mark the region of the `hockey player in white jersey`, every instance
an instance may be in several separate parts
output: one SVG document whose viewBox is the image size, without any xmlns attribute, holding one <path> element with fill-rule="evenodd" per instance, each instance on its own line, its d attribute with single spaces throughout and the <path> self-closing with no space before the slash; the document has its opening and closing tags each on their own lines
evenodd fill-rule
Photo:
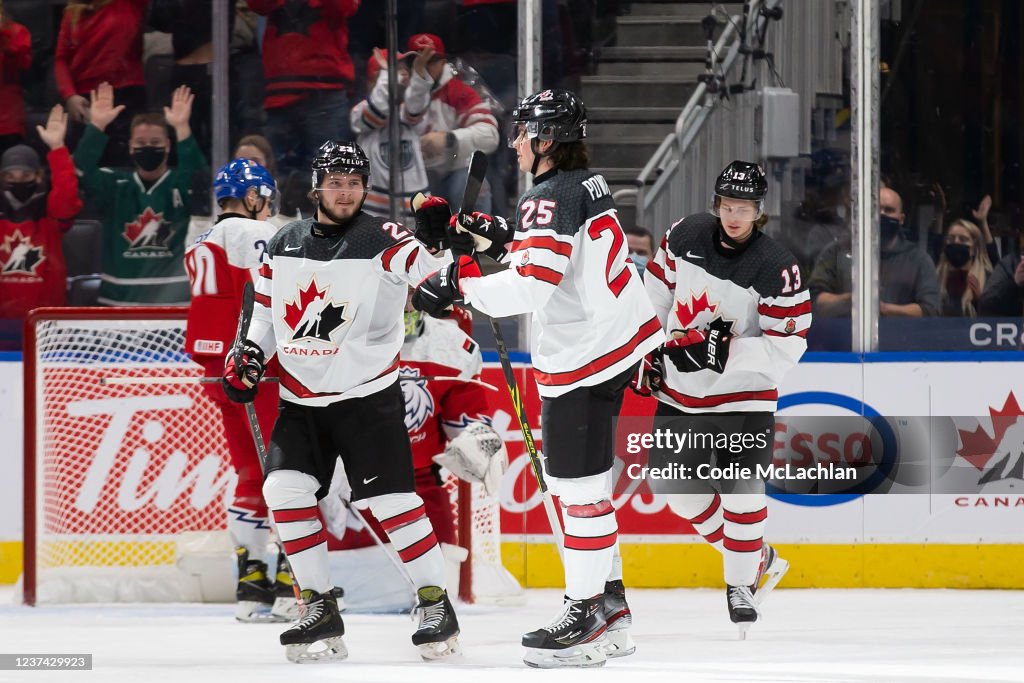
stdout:
<svg viewBox="0 0 1024 683">
<path fill-rule="evenodd" d="M 186 351 L 203 366 L 207 377 L 220 377 L 233 342 L 245 283 L 255 281 L 266 246 L 278 228 L 265 220 L 273 214 L 277 194 L 274 180 L 264 167 L 247 159 L 235 159 L 219 169 L 214 179 L 214 195 L 222 212 L 214 225 L 186 249 L 184 260 L 192 291 L 186 331 Z M 271 577 L 264 559 L 270 532 L 267 509 L 262 493 L 262 471 L 244 408 L 229 399 L 221 385 L 206 384 L 203 389 L 220 410 L 230 461 L 238 477 L 233 499 L 227 510 L 227 527 L 235 546 L 239 579 L 236 591 L 236 618 L 242 622 L 291 621 L 298 612 L 285 556 L 279 552 L 276 573 Z M 254 392 L 235 393 L 234 400 L 255 400 L 256 415 L 264 433 L 268 435 L 277 415 L 277 387 L 269 386 L 256 397 Z M 269 374 L 277 375 L 275 363 Z"/>
<path fill-rule="evenodd" d="M 330 582 L 325 533 L 317 513 L 317 500 L 327 494 L 338 455 L 342 457 L 354 500 L 365 500 L 388 534 L 418 592 L 419 625 L 411 638 L 426 660 L 458 653 L 458 623 L 445 589 L 445 562 L 419 496 L 414 491 L 412 456 L 404 419 L 404 403 L 398 381 L 399 354 L 404 338 L 403 314 L 407 289 L 442 265 L 399 224 L 361 212 L 368 184 L 369 160 L 357 144 L 329 141 L 321 147 L 313 164 L 313 196 L 318 205 L 315 217 L 288 224 L 270 240 L 256 289 L 256 303 L 248 336 L 230 356 L 225 372 L 225 384 L 238 388 L 255 388 L 268 359 L 276 355 L 280 365 L 281 410 L 271 436 L 263 492 L 301 592 L 304 611 L 299 623 L 280 636 L 289 660 L 297 662 L 345 658 L 344 627 Z M 319 319 L 310 326 L 304 312 L 318 298 Z"/>
<path fill-rule="evenodd" d="M 475 235 L 478 250 L 507 264 L 507 270 L 484 277 L 467 256 L 421 283 L 413 304 L 433 315 L 442 315 L 451 301 L 462 301 L 493 317 L 532 313 L 533 333 L 531 348 L 534 374 L 542 400 L 542 433 L 546 475 L 565 512 L 565 599 L 562 611 L 553 623 L 523 636 L 527 664 L 540 667 L 603 665 L 607 656 L 629 655 L 635 649 L 627 631 L 632 619 L 625 601 L 617 539 L 617 522 L 612 504 L 613 420 L 619 413 L 623 392 L 640 360 L 664 341 L 661 327 L 633 264 L 627 260 L 626 240 L 605 178 L 588 170 L 589 156 L 585 145 L 586 113 L 583 104 L 571 91 L 546 90 L 525 98 L 512 113 L 515 127 L 508 144 L 517 151 L 520 170 L 533 174 L 535 185 L 519 199 L 514 228 L 501 218 L 478 214 L 453 217 L 460 227 Z"/>
<path fill-rule="evenodd" d="M 711 212 L 691 215 L 675 223 L 666 234 L 654 259 L 648 265 L 644 282 L 668 338 L 652 364 L 660 370 L 645 378 L 659 402 L 655 419 L 674 420 L 679 429 L 696 428 L 731 434 L 769 434 L 764 447 L 753 446 L 737 453 L 727 449 L 699 450 L 679 456 L 652 450 L 651 467 L 661 467 L 666 459 L 687 458 L 691 467 L 714 460 L 719 468 L 735 462 L 752 470 L 771 461 L 778 384 L 804 353 L 811 316 L 810 298 L 794 255 L 759 230 L 767 220 L 762 207 L 768 184 L 760 166 L 735 160 L 717 178 Z M 730 620 L 740 625 L 741 637 L 758 617 L 759 604 L 789 566 L 763 538 L 767 512 L 764 482 L 755 477 L 748 481 L 688 481 L 685 494 L 668 496 L 671 510 L 689 520 L 706 541 L 722 553 Z"/>
</svg>

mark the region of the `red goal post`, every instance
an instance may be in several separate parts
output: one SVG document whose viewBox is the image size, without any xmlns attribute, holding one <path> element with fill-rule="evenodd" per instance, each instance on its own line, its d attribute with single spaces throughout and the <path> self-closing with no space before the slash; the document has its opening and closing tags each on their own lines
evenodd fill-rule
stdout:
<svg viewBox="0 0 1024 683">
<path fill-rule="evenodd" d="M 219 413 L 199 384 L 175 383 L 104 384 L 100 379 L 122 377 L 145 378 L 201 376 L 203 370 L 183 353 L 187 307 L 135 307 L 131 308 L 51 308 L 34 310 L 26 320 L 24 354 L 24 568 L 22 588 L 23 602 L 210 601 L 234 600 L 234 560 L 224 520 L 236 477 L 229 463 Z M 461 598 L 485 602 L 521 602 L 522 589 L 501 565 L 498 502 L 482 494 L 481 486 L 449 481 L 447 486 L 462 529 L 471 523 L 472 533 L 460 535 L 462 545 L 472 547 L 470 560 L 463 564 Z"/>
</svg>

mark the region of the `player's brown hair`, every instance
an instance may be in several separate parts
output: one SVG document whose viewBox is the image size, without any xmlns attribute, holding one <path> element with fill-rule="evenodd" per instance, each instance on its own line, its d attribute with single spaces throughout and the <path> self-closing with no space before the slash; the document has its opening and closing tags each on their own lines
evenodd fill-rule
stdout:
<svg viewBox="0 0 1024 683">
<path fill-rule="evenodd" d="M 559 143 L 551 155 L 551 159 L 554 167 L 560 170 L 565 171 L 588 169 L 590 164 L 590 156 L 589 151 L 585 143 L 581 141 L 575 141 L 566 143 Z"/>
<path fill-rule="evenodd" d="M 159 112 L 145 112 L 137 114 L 132 118 L 129 129 L 131 134 L 137 126 L 144 125 L 150 125 L 161 126 L 167 129 L 167 123 L 163 114 Z"/>
<path fill-rule="evenodd" d="M 761 216 L 754 220 L 753 224 L 756 229 L 760 230 L 766 225 L 769 220 L 767 213 L 763 213 Z"/>
</svg>

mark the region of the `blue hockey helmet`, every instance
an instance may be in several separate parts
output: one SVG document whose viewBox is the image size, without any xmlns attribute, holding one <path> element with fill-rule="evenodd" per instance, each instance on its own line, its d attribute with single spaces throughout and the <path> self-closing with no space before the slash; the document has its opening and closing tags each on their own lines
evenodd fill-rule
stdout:
<svg viewBox="0 0 1024 683">
<path fill-rule="evenodd" d="M 218 170 L 214 179 L 214 186 L 215 198 L 218 203 L 225 199 L 243 199 L 250 188 L 255 188 L 258 195 L 273 203 L 277 196 L 277 190 L 275 182 L 269 171 L 257 162 L 243 158 L 237 158 L 227 163 Z"/>
</svg>

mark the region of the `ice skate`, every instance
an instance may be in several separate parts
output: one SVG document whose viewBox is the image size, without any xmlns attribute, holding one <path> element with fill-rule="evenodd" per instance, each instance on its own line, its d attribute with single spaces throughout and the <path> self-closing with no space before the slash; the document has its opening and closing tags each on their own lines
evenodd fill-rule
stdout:
<svg viewBox="0 0 1024 683">
<path fill-rule="evenodd" d="M 632 615 L 625 598 L 625 590 L 622 580 L 606 581 L 603 597 L 603 614 L 607 626 L 606 637 L 608 642 L 604 652 L 609 659 L 634 654 L 636 647 L 630 633 L 632 622 Z"/>
<path fill-rule="evenodd" d="M 280 635 L 280 643 L 286 647 L 286 658 L 293 663 L 304 663 L 318 661 L 343 660 L 347 658 L 348 652 L 343 641 L 344 627 L 333 593 L 322 594 L 311 590 L 303 590 L 301 594 L 302 604 L 300 621 Z"/>
<path fill-rule="evenodd" d="M 417 608 L 420 618 L 419 626 L 412 636 L 412 641 L 420 650 L 421 657 L 427 661 L 445 658 L 462 653 L 458 638 L 460 631 L 457 617 L 445 591 L 436 586 L 421 587 L 417 592 L 418 600 Z"/>
<path fill-rule="evenodd" d="M 235 616 L 238 621 L 249 623 L 284 622 L 290 619 L 274 614 L 275 598 L 274 590 L 267 575 L 267 564 L 261 561 L 249 559 L 247 550 L 240 546 L 236 551 L 239 578 L 236 590 L 236 605 Z"/>
<path fill-rule="evenodd" d="M 745 640 L 747 631 L 752 623 L 756 622 L 760 614 L 749 587 L 745 586 L 728 586 L 726 591 L 730 620 L 739 626 L 740 640 Z"/>
<path fill-rule="evenodd" d="M 283 552 L 279 552 L 277 563 L 277 570 L 273 587 L 275 599 L 270 613 L 282 621 L 294 622 L 299 618 L 299 607 L 293 578 L 286 557 Z"/>
<path fill-rule="evenodd" d="M 789 563 L 777 553 L 773 547 L 766 543 L 762 547 L 762 556 L 757 576 L 751 589 L 756 605 L 760 606 L 784 576 L 789 568 Z"/>
<path fill-rule="evenodd" d="M 578 667 L 592 667 L 603 666 L 608 658 L 604 651 L 607 646 L 606 631 L 607 627 L 603 612 L 604 593 L 591 598 L 580 600 L 565 599 L 562 612 L 551 624 L 523 635 L 522 644 L 528 649 L 523 661 L 528 665 L 537 668 Z"/>
</svg>

